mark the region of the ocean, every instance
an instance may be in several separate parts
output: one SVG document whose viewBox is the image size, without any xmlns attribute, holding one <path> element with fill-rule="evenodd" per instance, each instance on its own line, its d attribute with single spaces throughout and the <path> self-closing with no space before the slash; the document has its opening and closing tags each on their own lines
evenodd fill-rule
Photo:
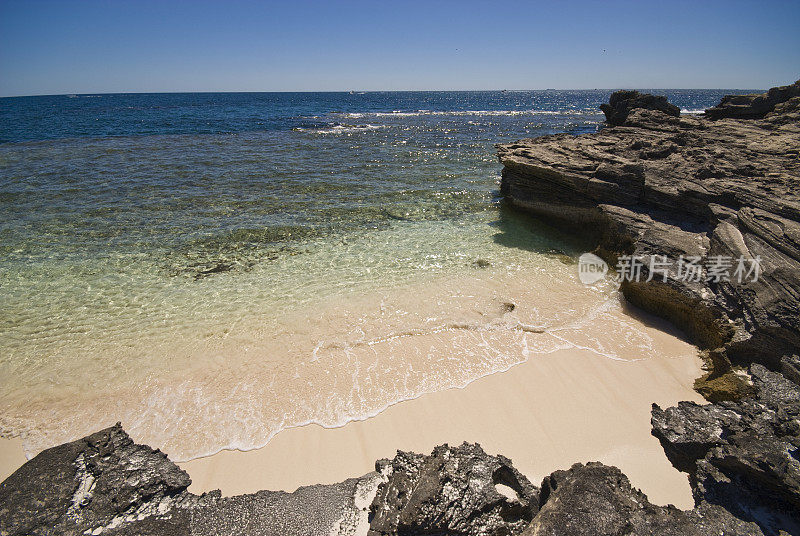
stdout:
<svg viewBox="0 0 800 536">
<path fill-rule="evenodd" d="M 580 285 L 573 260 L 589 245 L 502 206 L 498 190 L 499 170 L 493 144 L 559 132 L 585 134 L 601 128 L 603 117 L 598 108 L 611 91 L 546 91 L 472 92 L 224 93 L 67 95 L 0 99 L 0 435 L 22 437 L 28 455 L 120 421 L 134 438 L 168 451 L 173 459 L 188 460 L 227 448 L 256 449 L 282 430 L 312 422 L 331 427 L 372 416 L 388 406 L 432 391 L 457 387 L 559 348 L 587 347 L 603 358 L 620 359 L 626 347 L 646 351 L 649 342 L 634 322 L 607 317 L 610 332 L 621 334 L 613 343 L 586 338 L 579 327 L 621 307 L 614 287 Z M 692 114 L 711 106 L 731 90 L 652 90 Z"/>
</svg>

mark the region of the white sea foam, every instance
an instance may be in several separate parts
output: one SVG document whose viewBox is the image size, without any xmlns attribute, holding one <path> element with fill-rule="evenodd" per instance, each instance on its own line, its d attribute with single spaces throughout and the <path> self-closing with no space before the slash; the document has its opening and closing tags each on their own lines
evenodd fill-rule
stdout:
<svg viewBox="0 0 800 536">
<path fill-rule="evenodd" d="M 495 116 L 570 116 L 583 115 L 600 115 L 599 111 L 593 109 L 581 110 L 548 110 L 527 109 L 523 110 L 463 110 L 435 111 L 427 110 L 405 111 L 396 110 L 389 112 L 369 112 L 347 113 L 335 113 L 349 118 L 359 118 L 367 116 L 376 117 L 408 117 L 431 116 L 475 116 L 479 117 L 484 116 L 490 117 Z"/>
<path fill-rule="evenodd" d="M 386 127 L 383 125 L 363 124 L 365 125 L 336 125 L 330 128 L 317 130 L 316 132 L 322 134 L 346 134 L 350 133 L 377 130 Z"/>
<path fill-rule="evenodd" d="M 298 127 L 293 130 L 297 131 L 309 132 L 317 134 L 347 134 L 377 130 L 384 128 L 386 128 L 386 125 L 362 124 L 363 125 L 334 125 L 330 127 L 322 128 L 310 128 Z"/>
</svg>

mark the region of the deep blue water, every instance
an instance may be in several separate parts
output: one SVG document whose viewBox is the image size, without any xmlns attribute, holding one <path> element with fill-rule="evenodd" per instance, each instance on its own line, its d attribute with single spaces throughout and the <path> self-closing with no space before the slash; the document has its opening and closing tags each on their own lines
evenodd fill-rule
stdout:
<svg viewBox="0 0 800 536">
<path fill-rule="evenodd" d="M 493 111 L 522 110 L 559 111 L 568 110 L 596 112 L 600 103 L 607 101 L 610 90 L 568 91 L 545 90 L 541 91 L 487 92 L 400 92 L 336 93 L 188 93 L 69 95 L 1 98 L 0 103 L 0 143 L 63 138 L 169 134 L 210 134 L 283 130 L 326 125 L 326 115 L 336 112 L 352 113 L 438 111 Z M 647 90 L 654 93 L 667 95 L 670 101 L 684 109 L 695 110 L 706 108 L 717 103 L 722 95 L 740 90 Z"/>
</svg>

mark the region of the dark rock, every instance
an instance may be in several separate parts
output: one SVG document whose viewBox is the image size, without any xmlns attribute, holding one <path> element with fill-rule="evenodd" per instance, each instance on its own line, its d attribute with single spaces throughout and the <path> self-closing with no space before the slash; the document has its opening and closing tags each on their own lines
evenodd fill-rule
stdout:
<svg viewBox="0 0 800 536">
<path fill-rule="evenodd" d="M 707 454 L 711 449 L 724 443 L 723 436 L 732 424 L 736 423 L 741 418 L 739 414 L 731 410 L 714 404 L 702 405 L 691 402 L 680 402 L 678 406 L 662 410 L 657 404 L 653 404 L 651 421 L 653 428 L 653 435 L 659 439 L 671 463 L 681 471 L 690 472 L 696 469 L 696 462 Z"/>
<path fill-rule="evenodd" d="M 378 461 L 375 468 L 388 479 L 381 484 L 371 507 L 370 535 L 440 534 L 455 535 L 494 535 L 499 536 L 517 534 L 527 527 L 538 508 L 539 490 L 514 468 L 506 457 L 487 455 L 479 445 L 465 443 L 458 447 L 439 446 L 428 456 L 400 451 L 393 460 Z"/>
<path fill-rule="evenodd" d="M 767 92 L 762 94 L 736 95 L 724 96 L 719 105 L 705 111 L 705 115 L 711 119 L 732 118 L 743 119 L 764 118 L 768 113 L 773 112 L 778 105 L 800 96 L 800 80 L 791 85 L 772 88 Z M 790 110 L 783 108 L 781 112 L 785 113 Z"/>
<path fill-rule="evenodd" d="M 608 104 L 603 104 L 599 107 L 605 114 L 607 123 L 612 126 L 616 126 L 624 124 L 630 113 L 633 109 L 640 109 L 655 110 L 671 116 L 678 117 L 680 114 L 680 109 L 676 106 L 670 104 L 664 96 L 657 96 L 649 94 L 643 94 L 634 90 L 621 90 L 613 93 L 610 97 Z"/>
<path fill-rule="evenodd" d="M 46 450 L 24 465 L 0 485 L 0 534 L 52 534 L 53 529 L 62 534 L 81 534 L 85 530 L 110 525 L 118 520 L 156 512 L 161 508 L 172 509 L 178 496 L 191 484 L 188 475 L 168 460 L 164 454 L 133 442 L 118 425 L 77 441 Z"/>
<path fill-rule="evenodd" d="M 266 491 L 222 499 L 218 492 L 198 496 L 187 491 L 190 481 L 189 476 L 159 451 L 137 444 L 117 425 L 77 441 L 46 450 L 27 462 L 0 485 L 0 532 L 3 536 L 104 534 L 115 536 L 193 536 L 225 534 L 243 536 L 279 536 L 352 535 L 358 526 L 366 529 L 369 504 L 380 480 L 376 473 L 332 485 L 307 486 L 292 493 Z"/>
<path fill-rule="evenodd" d="M 689 472 L 696 500 L 721 506 L 741 519 L 757 523 L 766 534 L 777 534 L 782 530 L 792 534 L 800 533 L 800 420 L 800 388 L 780 374 L 771 371 L 755 363 L 749 370 L 756 396 L 739 401 L 705 405 L 683 402 L 678 407 L 662 410 L 654 404 L 652 414 L 653 433 L 661 442 L 669 458 L 677 468 Z"/>
<path fill-rule="evenodd" d="M 689 512 L 651 504 L 643 493 L 633 488 L 619 469 L 597 463 L 577 464 L 567 471 L 558 471 L 545 478 L 539 491 L 505 457 L 488 455 L 476 444 L 436 447 L 430 456 L 401 452 L 392 460 L 377 461 L 377 472 L 337 484 L 302 487 L 292 493 L 266 491 L 226 498 L 215 492 L 198 496 L 188 492 L 189 477 L 161 453 L 133 442 L 119 426 L 40 453 L 0 485 L 0 535 L 15 535 L 209 536 L 222 534 L 240 536 L 353 536 L 368 531 L 372 535 L 445 535 L 449 536 L 574 535 L 759 535 L 794 530 L 796 491 L 788 498 L 782 490 L 797 483 L 780 470 L 785 457 L 769 443 L 762 448 L 763 458 L 754 461 L 733 448 L 744 448 L 728 436 L 704 431 L 718 417 L 734 433 L 739 425 L 725 412 L 708 411 L 691 430 L 677 429 L 664 432 L 677 451 L 689 445 L 703 444 L 702 450 L 694 447 L 685 457 L 697 460 L 693 474 L 698 506 Z M 783 378 L 762 368 L 753 370 L 754 383 L 770 405 L 732 405 L 727 411 L 755 418 L 761 410 L 763 434 L 779 424 L 773 435 L 797 432 L 786 427 L 797 414 L 794 410 L 778 415 L 780 408 L 797 401 Z M 751 480 L 764 484 L 763 498 L 754 498 Z"/>
<path fill-rule="evenodd" d="M 795 98 L 777 105 L 762 119 L 751 121 L 712 121 L 698 117 L 676 117 L 623 103 L 640 101 L 640 96 L 619 95 L 605 108 L 612 111 L 618 107 L 627 114 L 624 125 L 581 136 L 557 134 L 498 146 L 498 155 L 504 166 L 500 190 L 509 204 L 593 235 L 599 255 L 614 265 L 621 255 L 635 255 L 648 267 L 651 261 L 664 261 L 669 268 L 665 277 L 659 272 L 648 282 L 650 269 L 644 268 L 641 283 L 625 281 L 621 288 L 628 301 L 669 320 L 686 331 L 701 348 L 708 350 L 709 373 L 697 383 L 702 393 L 712 400 L 747 397 L 751 390 L 733 370 L 758 361 L 777 371 L 782 357 L 799 353 L 800 341 L 800 131 Z M 721 255 L 743 260 L 742 282 L 734 274 L 739 264 L 729 267 L 729 279 L 710 279 L 707 264 Z M 678 274 L 679 260 L 694 257 L 702 267 L 698 281 L 684 281 Z M 782 88 L 767 94 L 779 100 L 795 90 Z M 756 260 L 761 262 L 757 280 L 746 273 Z"/>
<path fill-rule="evenodd" d="M 784 356 L 781 361 L 781 371 L 785 377 L 799 385 L 800 385 L 800 356 L 795 355 L 791 356 Z"/>
<path fill-rule="evenodd" d="M 632 487 L 626 476 L 619 469 L 594 462 L 585 465 L 577 464 L 566 471 L 558 471 L 545 478 L 542 484 L 540 510 L 529 527 L 523 532 L 523 536 L 597 536 L 636 535 L 647 536 L 670 535 L 745 535 L 762 534 L 757 525 L 736 518 L 723 509 L 706 503 L 693 510 L 686 512 L 671 506 L 658 506 L 651 504 L 642 492 Z"/>
</svg>

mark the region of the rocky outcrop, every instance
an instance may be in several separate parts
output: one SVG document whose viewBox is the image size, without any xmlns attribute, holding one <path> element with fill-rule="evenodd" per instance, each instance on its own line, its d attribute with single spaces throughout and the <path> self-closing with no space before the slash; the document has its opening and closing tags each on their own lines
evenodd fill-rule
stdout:
<svg viewBox="0 0 800 536">
<path fill-rule="evenodd" d="M 624 124 L 633 109 L 640 109 L 657 110 L 671 116 L 677 117 L 680 116 L 680 110 L 677 106 L 673 105 L 663 96 L 657 96 L 649 94 L 643 94 L 634 90 L 621 90 L 613 93 L 610 97 L 609 103 L 600 105 L 600 109 L 604 112 L 608 124 L 616 126 Z"/>
<path fill-rule="evenodd" d="M 486 454 L 478 444 L 436 447 L 429 456 L 399 451 L 394 459 L 376 461 L 376 472 L 338 484 L 303 487 L 292 493 L 266 491 L 226 498 L 215 492 L 198 496 L 187 491 L 189 477 L 162 453 L 134 443 L 118 425 L 80 440 L 44 451 L 26 464 L 0 485 L 0 535 L 204 536 L 220 534 L 242 536 L 351 536 L 368 534 L 374 536 L 429 535 L 449 536 L 638 535 L 681 535 L 698 536 L 774 534 L 712 502 L 701 499 L 697 508 L 690 511 L 652 505 L 644 494 L 631 487 L 627 477 L 616 468 L 597 463 L 577 464 L 565 471 L 555 471 L 537 487 L 515 469 L 508 458 Z M 705 478 L 701 494 L 718 481 Z"/>
<path fill-rule="evenodd" d="M 736 517 L 721 506 L 703 501 L 694 510 L 682 511 L 674 507 L 652 505 L 642 492 L 632 487 L 626 476 L 619 469 L 595 462 L 575 465 L 568 470 L 556 471 L 544 479 L 539 489 L 516 471 L 508 459 L 488 455 L 477 445 L 465 444 L 457 448 L 437 447 L 430 456 L 401 452 L 392 460 L 380 460 L 375 467 L 387 478 L 380 486 L 371 508 L 370 536 L 429 535 L 523 536 L 628 535 L 653 536 L 759 535 L 764 534 L 756 523 Z"/>
<path fill-rule="evenodd" d="M 518 534 L 529 525 L 538 509 L 539 492 L 504 456 L 488 456 L 478 444 L 466 444 L 453 448 L 446 445 L 438 447 L 428 456 L 400 451 L 393 460 L 380 460 L 375 469 L 386 477 L 386 482 L 381 484 L 371 508 L 370 536 L 385 536 L 403 534 L 501 535 Z"/>
<path fill-rule="evenodd" d="M 767 92 L 762 94 L 736 95 L 730 95 L 723 98 L 718 105 L 705 111 L 706 117 L 713 119 L 731 118 L 744 119 L 764 118 L 768 113 L 773 112 L 778 105 L 800 96 L 800 80 L 791 85 L 772 88 Z"/>
<path fill-rule="evenodd" d="M 675 467 L 689 473 L 697 507 L 691 512 L 660 511 L 639 522 L 638 497 L 626 503 L 626 486 L 609 486 L 607 491 L 593 494 L 618 504 L 609 510 L 607 533 L 660 534 L 664 516 L 684 527 L 671 533 L 689 533 L 721 522 L 721 533 L 800 534 L 800 357 L 800 124 L 800 83 L 755 96 L 727 97 L 703 117 L 679 117 L 630 102 L 626 106 L 617 101 L 604 107 L 610 128 L 585 136 L 554 135 L 498 146 L 498 154 L 504 166 L 500 190 L 509 204 L 593 236 L 597 254 L 624 271 L 638 260 L 639 278 L 629 271 L 621 280 L 621 290 L 630 302 L 669 320 L 685 330 L 703 350 L 709 371 L 695 386 L 714 404 L 682 403 L 671 409 L 652 408 L 653 431 Z M 739 265 L 757 269 L 756 278 L 737 271 Z M 576 478 L 573 486 L 579 490 L 588 483 Z M 616 107 L 627 113 L 624 119 L 612 112 Z"/>
<path fill-rule="evenodd" d="M 172 510 L 186 498 L 185 490 L 191 482 L 188 475 L 170 462 L 165 455 L 148 447 L 136 444 L 117 426 L 91 435 L 83 439 L 46 450 L 24 465 L 0 485 L 0 534 L 82 534 L 86 530 L 93 531 L 100 527 L 118 527 L 125 521 L 135 521 L 139 516 L 164 510 Z M 162 524 L 171 524 L 179 518 L 163 519 Z"/>
<path fill-rule="evenodd" d="M 523 536 L 571 536 L 575 535 L 614 536 L 623 534 L 633 536 L 655 536 L 754 535 L 763 534 L 757 525 L 737 518 L 721 507 L 703 502 L 692 511 L 682 511 L 672 506 L 659 506 L 651 504 L 643 493 L 631 486 L 626 476 L 616 468 L 597 463 L 577 464 L 566 471 L 558 471 L 545 478 L 542 484 L 540 510 L 530 526 L 523 532 Z"/>
<path fill-rule="evenodd" d="M 750 395 L 749 385 L 730 368 L 730 363 L 744 367 L 756 361 L 778 371 L 782 357 L 797 354 L 800 347 L 800 149 L 800 133 L 794 89 L 779 88 L 767 94 L 773 110 L 762 119 L 742 121 L 668 115 L 658 110 L 627 106 L 629 113 L 622 124 L 587 136 L 553 135 L 498 146 L 498 155 L 504 166 L 500 190 L 509 204 L 594 236 L 598 254 L 615 265 L 622 255 L 635 255 L 641 266 L 641 279 L 622 281 L 622 291 L 630 302 L 676 323 L 705 350 L 711 371 L 697 386 L 711 401 Z M 715 277 L 707 267 L 717 259 L 732 259 L 728 278 Z M 694 278 L 687 279 L 681 271 L 692 258 L 699 267 Z M 758 262 L 757 281 L 749 270 Z"/>
<path fill-rule="evenodd" d="M 218 492 L 198 496 L 187 491 L 190 481 L 189 476 L 159 451 L 137 444 L 118 425 L 79 440 L 46 450 L 27 462 L 0 485 L 0 532 L 2 536 L 104 535 L 121 536 L 195 536 L 224 534 L 242 536 L 279 536 L 354 535 L 360 526 L 363 534 L 368 524 L 368 508 L 380 479 L 375 473 L 337 484 L 303 487 L 292 493 L 266 491 L 223 499 Z"/>
<path fill-rule="evenodd" d="M 800 388 L 779 373 L 772 372 L 755 363 L 750 369 L 756 396 L 739 401 L 705 405 L 683 402 L 679 406 L 663 410 L 654 404 L 652 414 L 653 434 L 659 438 L 668 456 L 675 466 L 689 473 L 695 500 L 721 506 L 741 519 L 757 523 L 766 534 L 800 533 Z"/>
</svg>

